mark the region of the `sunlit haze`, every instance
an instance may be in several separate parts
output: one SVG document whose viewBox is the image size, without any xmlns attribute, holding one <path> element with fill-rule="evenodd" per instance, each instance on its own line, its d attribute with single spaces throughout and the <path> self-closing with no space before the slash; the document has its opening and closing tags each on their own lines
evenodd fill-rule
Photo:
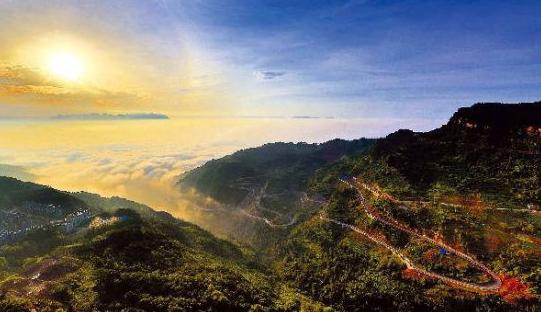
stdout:
<svg viewBox="0 0 541 312">
<path fill-rule="evenodd" d="M 449 8 L 444 4 L 381 3 L 366 1 L 288 3 L 283 9 L 261 3 L 248 5 L 235 1 L 224 4 L 220 1 L 97 1 L 71 2 L 53 1 L 4 1 L 0 3 L 0 19 L 4 26 L 0 32 L 0 117 L 6 117 L 1 122 L 0 163 L 20 166 L 35 176 L 36 181 L 71 190 L 88 190 L 110 195 L 122 195 L 167 209 L 162 196 L 152 196 L 162 185 L 174 183 L 174 177 L 206 160 L 244 148 L 274 141 L 319 142 L 334 138 L 380 137 L 400 128 L 427 130 L 441 125 L 456 108 L 477 101 L 526 101 L 541 96 L 537 30 L 530 27 L 537 17 L 534 9 L 503 2 L 480 1 Z M 79 114 L 120 114 L 142 112 L 164 113 L 172 119 L 161 121 L 50 121 L 49 116 Z M 451 30 L 466 19 L 473 23 L 457 34 Z M 429 11 L 431 18 L 417 19 Z"/>
<path fill-rule="evenodd" d="M 2 136 L 0 147 L 0 164 L 8 164 L 20 167 L 19 177 L 24 177 L 23 173 L 31 174 L 34 181 L 71 191 L 83 190 L 110 196 L 123 196 L 184 217 L 182 210 L 183 201 L 174 190 L 178 176 L 212 158 L 217 158 L 244 148 L 259 146 L 268 142 L 286 141 L 299 142 L 322 142 L 339 137 L 346 139 L 381 136 L 398 128 L 407 126 L 407 121 L 398 119 L 379 120 L 351 119 L 258 118 L 222 118 L 182 118 L 166 120 L 91 121 L 52 121 L 32 120 L 22 121 L 12 120 L 0 122 Z M 420 130 L 430 129 L 431 122 L 418 121 L 421 125 Z"/>
<path fill-rule="evenodd" d="M 387 311 L 541 311 L 541 0 L 0 0 L 0 311 L 240 311 L 324 312 Z"/>
<path fill-rule="evenodd" d="M 60 52 L 54 54 L 50 56 L 48 63 L 48 67 L 51 74 L 56 77 L 63 80 L 74 81 L 80 78 L 83 73 L 84 69 L 83 65 L 80 59 L 76 56 L 68 52 Z"/>
</svg>

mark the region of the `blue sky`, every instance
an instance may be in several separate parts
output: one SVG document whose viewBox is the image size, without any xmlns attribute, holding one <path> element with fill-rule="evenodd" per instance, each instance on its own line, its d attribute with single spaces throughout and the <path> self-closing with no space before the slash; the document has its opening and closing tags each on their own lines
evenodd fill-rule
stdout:
<svg viewBox="0 0 541 312">
<path fill-rule="evenodd" d="M 161 92 L 168 95 L 162 99 L 165 111 L 180 115 L 185 111 L 210 114 L 271 115 L 308 115 L 341 117 L 446 119 L 459 107 L 482 101 L 519 102 L 541 100 L 541 1 L 230 1 L 168 1 L 91 1 L 83 3 L 76 1 L 23 1 L 4 2 L 5 14 L 15 15 L 19 13 L 31 17 L 45 11 L 56 17 L 52 25 L 63 31 L 70 29 L 82 38 L 92 29 L 92 37 L 110 36 L 129 53 L 145 59 L 143 69 L 152 68 L 152 73 L 143 75 L 156 82 L 155 71 L 168 82 L 152 89 L 151 96 Z M 169 70 L 177 65 L 179 59 L 189 59 L 191 84 L 175 85 L 175 74 Z M 212 97 L 193 96 L 194 89 L 212 92 Z M 190 105 L 188 99 L 198 98 L 197 104 Z M 60 11 L 63 18 L 56 18 Z M 154 111 L 161 109 L 160 103 Z"/>
<path fill-rule="evenodd" d="M 107 195 L 121 195 L 182 216 L 184 202 L 174 187 L 179 174 L 212 158 L 220 157 L 239 149 L 276 141 L 297 141 L 320 142 L 334 138 L 380 137 L 401 128 L 423 131 L 432 129 L 446 122 L 457 108 L 481 101 L 519 102 L 541 100 L 541 1 L 356 1 L 106 0 L 0 0 L 0 116 L 43 117 L 64 114 L 157 112 L 172 116 L 208 116 L 214 118 L 188 118 L 164 121 L 119 121 L 81 122 L 0 120 L 0 161 L 17 166 L 0 166 L 0 170 L 7 174 L 27 171 L 41 183 L 73 191 L 82 189 Z M 81 64 L 77 81 L 66 81 L 71 68 L 51 66 L 51 58 L 62 61 L 65 54 Z M 220 118 L 216 116 L 332 116 L 336 119 Z"/>
<path fill-rule="evenodd" d="M 407 114 L 426 116 L 432 114 L 442 118 L 458 107 L 478 101 L 528 101 L 540 99 L 541 67 L 541 3 L 532 1 L 509 2 L 485 1 L 358 1 L 330 2 L 307 1 L 291 5 L 292 1 L 272 2 L 254 5 L 243 5 L 247 2 L 229 2 L 225 6 L 222 1 L 206 5 L 199 18 L 204 31 L 213 34 L 215 49 L 232 47 L 234 52 L 229 56 L 232 62 L 250 62 L 256 70 L 285 73 L 275 79 L 284 80 L 284 84 L 276 83 L 276 88 L 285 89 L 283 95 L 273 97 L 272 103 L 297 103 L 308 108 L 312 103 L 337 107 L 336 114 L 381 114 L 393 116 Z"/>
</svg>

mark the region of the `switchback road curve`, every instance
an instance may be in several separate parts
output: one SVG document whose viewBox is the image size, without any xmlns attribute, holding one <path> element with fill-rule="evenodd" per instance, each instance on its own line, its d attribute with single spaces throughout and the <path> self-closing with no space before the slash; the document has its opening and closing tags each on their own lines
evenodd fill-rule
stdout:
<svg viewBox="0 0 541 312">
<path fill-rule="evenodd" d="M 381 215 L 375 208 L 367 204 L 361 191 L 348 181 L 340 179 L 341 181 L 357 191 L 357 195 L 360 202 L 367 215 L 380 222 L 419 238 L 433 245 L 443 248 L 452 254 L 467 261 L 491 278 L 491 282 L 483 284 L 478 284 L 462 281 L 435 273 L 416 266 L 413 261 L 397 249 L 384 241 L 352 225 L 341 222 L 337 220 L 320 215 L 321 219 L 350 229 L 366 237 L 372 241 L 384 247 L 390 251 L 396 256 L 405 264 L 407 268 L 434 279 L 439 280 L 452 287 L 459 288 L 470 291 L 486 293 L 492 293 L 496 292 L 501 288 L 502 284 L 501 280 L 498 275 L 476 259 L 444 243 L 431 238 L 412 229 L 408 226 L 390 217 Z M 372 190 L 359 183 L 360 186 L 372 192 Z"/>
</svg>

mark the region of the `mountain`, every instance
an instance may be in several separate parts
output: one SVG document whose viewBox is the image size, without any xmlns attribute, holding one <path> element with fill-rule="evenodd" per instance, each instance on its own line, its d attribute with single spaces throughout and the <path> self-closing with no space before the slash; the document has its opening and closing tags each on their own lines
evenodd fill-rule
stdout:
<svg viewBox="0 0 541 312">
<path fill-rule="evenodd" d="M 103 198 L 93 194 L 63 192 L 44 186 L 0 177 L 1 213 L 18 214 L 17 222 L 10 222 L 9 226 L 25 230 L 28 224 L 38 217 L 41 223 L 0 244 L 0 311 L 237 311 L 295 311 L 302 309 L 321 311 L 324 307 L 268 275 L 265 268 L 255 262 L 250 251 L 215 237 L 195 225 L 176 219 L 164 212 L 155 212 L 146 206 L 119 198 Z M 86 211 L 79 221 L 68 226 L 70 213 Z"/>
<path fill-rule="evenodd" d="M 201 209 L 201 224 L 228 240 L 219 238 L 197 226 L 133 201 L 116 197 L 106 198 L 86 192 L 72 193 L 0 176 L 0 204 L 2 240 L 0 244 L 0 311 L 439 311 L 537 311 L 541 303 L 541 211 L 539 207 L 541 103 L 509 104 L 481 103 L 457 111 L 445 126 L 425 133 L 401 130 L 380 139 L 334 140 L 320 144 L 274 143 L 240 151 L 187 172 L 179 178 L 178 188 Z"/>
<path fill-rule="evenodd" d="M 468 108 L 461 108 L 453 115 L 448 124 L 439 129 L 426 133 L 416 133 L 409 131 L 399 131 L 378 142 L 371 153 L 375 160 L 383 161 L 396 170 L 407 182 L 415 194 L 425 196 L 438 185 L 444 185 L 459 193 L 479 194 L 495 204 L 512 205 L 517 207 L 532 206 L 538 207 L 541 200 L 541 118 L 541 102 L 511 105 L 513 104 L 480 103 Z"/>
<path fill-rule="evenodd" d="M 53 120 L 157 120 L 170 119 L 167 115 L 163 114 L 153 113 L 136 113 L 118 114 L 96 113 L 90 113 L 86 114 L 59 115 L 49 117 Z"/>
<path fill-rule="evenodd" d="M 239 204 L 251 190 L 261 188 L 266 185 L 267 193 L 275 195 L 285 192 L 293 193 L 305 190 L 308 179 L 318 169 L 346 156 L 350 156 L 365 150 L 373 141 L 369 139 L 364 139 L 349 141 L 336 139 L 322 144 L 290 143 L 278 143 L 266 144 L 260 147 L 243 150 L 218 160 L 212 160 L 200 167 L 185 174 L 179 182 L 181 189 L 196 188 L 199 192 L 212 197 L 221 202 L 229 204 Z"/>
<path fill-rule="evenodd" d="M 445 310 L 450 311 L 535 310 L 541 303 L 541 249 L 540 176 L 541 103 L 506 104 L 481 103 L 458 110 L 445 126 L 425 133 L 401 130 L 377 140 L 357 140 L 363 145 L 350 149 L 334 149 L 333 157 L 322 159 L 326 147 L 333 146 L 333 141 L 319 145 L 277 143 L 243 151 L 210 162 L 184 175 L 178 182 L 182 190 L 211 199 L 208 213 L 217 215 L 222 225 L 225 219 L 233 219 L 234 226 L 227 228 L 229 235 L 256 248 L 261 253 L 280 279 L 314 299 L 341 311 L 380 310 L 420 311 Z M 341 147 L 348 146 L 348 141 L 339 141 Z M 220 204 L 224 213 L 215 213 Z"/>
<path fill-rule="evenodd" d="M 305 220 L 319 206 L 312 204 L 305 204 L 309 179 L 319 169 L 335 162 L 342 158 L 358 154 L 365 150 L 374 142 L 370 139 L 362 139 L 350 141 L 336 139 L 322 144 L 292 143 L 274 143 L 239 151 L 221 159 L 209 161 L 202 166 L 184 174 L 178 182 L 179 188 L 196 203 L 209 207 L 208 197 L 218 202 L 222 206 L 211 206 L 204 222 L 220 234 L 250 245 L 263 254 L 273 252 L 268 250 L 274 242 L 284 238 L 291 227 L 283 226 L 295 220 Z M 256 222 L 247 223 L 247 216 Z M 266 224 L 272 225 L 270 230 Z"/>
<path fill-rule="evenodd" d="M 23 235 L 27 232 L 50 224 L 54 222 L 60 224 L 65 227 L 70 227 L 83 221 L 83 220 L 92 213 L 86 203 L 66 193 L 55 190 L 51 188 L 26 182 L 22 182 L 13 178 L 0 177 L 0 242 L 14 240 Z"/>
</svg>

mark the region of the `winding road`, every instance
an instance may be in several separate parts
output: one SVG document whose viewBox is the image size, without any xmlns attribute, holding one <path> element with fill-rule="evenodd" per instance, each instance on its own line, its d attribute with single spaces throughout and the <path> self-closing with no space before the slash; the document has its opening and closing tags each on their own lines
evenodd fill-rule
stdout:
<svg viewBox="0 0 541 312">
<path fill-rule="evenodd" d="M 250 218 L 262 221 L 271 227 L 288 227 L 296 223 L 297 221 L 296 217 L 291 218 L 289 222 L 281 224 L 276 224 L 272 222 L 272 221 L 265 217 L 254 215 L 250 213 L 245 210 L 240 210 L 240 213 Z"/>
<path fill-rule="evenodd" d="M 378 189 L 374 189 L 365 184 L 362 184 L 362 187 L 366 189 L 378 197 L 382 197 L 391 202 L 397 204 L 401 204 L 405 205 L 412 204 L 416 203 L 424 205 L 432 205 L 436 202 L 432 201 L 420 200 L 400 200 L 382 192 Z M 506 208 L 490 206 L 486 207 L 491 210 L 500 211 L 520 213 L 529 213 L 534 215 L 541 216 L 541 211 L 536 209 L 528 208 Z M 468 206 L 465 204 L 460 204 L 442 201 L 437 202 L 437 204 L 444 206 L 455 208 L 465 208 Z M 473 204 L 480 204 L 484 202 L 481 200 L 470 200 L 466 202 Z M 351 178 L 357 182 L 356 177 Z"/>
<path fill-rule="evenodd" d="M 271 210 L 265 209 L 261 206 L 261 200 L 264 194 L 268 184 L 266 184 L 256 193 L 255 189 L 250 189 L 250 193 L 244 199 L 240 206 L 248 206 L 253 205 L 254 210 L 266 210 L 275 214 L 281 216 L 279 213 Z M 293 225 L 297 222 L 297 217 L 293 216 L 288 222 L 278 224 L 273 222 L 267 218 L 250 213 L 247 209 L 240 209 L 239 212 L 243 215 L 250 218 L 257 220 L 262 221 L 269 226 L 273 228 L 284 228 Z"/>
<path fill-rule="evenodd" d="M 419 238 L 429 243 L 444 249 L 460 258 L 465 260 L 491 278 L 491 282 L 483 284 L 478 284 L 462 281 L 435 273 L 416 266 L 413 261 L 397 249 L 384 241 L 352 225 L 348 224 L 320 215 L 320 219 L 337 224 L 350 229 L 366 237 L 372 241 L 384 247 L 390 251 L 402 261 L 408 269 L 414 270 L 428 277 L 439 280 L 450 286 L 466 290 L 485 293 L 496 292 L 501 288 L 502 284 L 501 280 L 498 275 L 476 259 L 444 243 L 419 233 L 408 226 L 392 218 L 382 215 L 373 207 L 367 204 L 361 191 L 348 181 L 340 179 L 341 181 L 357 191 L 358 198 L 367 215 L 380 222 Z M 357 183 L 370 192 L 375 192 L 361 183 Z"/>
<path fill-rule="evenodd" d="M 503 286 L 500 277 L 486 266 L 475 258 L 448 245 L 442 242 L 420 233 L 406 225 L 390 217 L 383 215 L 372 206 L 367 203 L 361 191 L 349 181 L 341 179 L 339 180 L 357 191 L 357 197 L 367 215 L 371 218 L 377 221 L 409 234 L 427 242 L 435 246 L 445 249 L 447 252 L 465 260 L 491 278 L 489 283 L 478 284 L 459 280 L 426 270 L 418 266 L 406 255 L 396 248 L 390 245 L 384 240 L 353 225 L 345 223 L 335 219 L 329 218 L 320 213 L 319 219 L 342 226 L 362 235 L 371 241 L 387 249 L 404 263 L 408 269 L 412 270 L 433 279 L 438 280 L 452 287 L 480 293 L 496 293 Z M 241 209 L 240 212 L 247 217 L 257 220 L 262 221 L 271 227 L 288 227 L 293 225 L 297 222 L 297 218 L 292 218 L 289 222 L 282 224 L 276 224 L 267 218 L 252 214 L 245 209 Z M 249 202 L 251 196 L 253 199 L 250 204 L 254 204 L 256 211 L 258 207 L 265 188 L 258 193 L 252 190 L 245 200 Z M 374 190 L 367 185 L 359 182 L 354 178 L 355 182 L 361 187 L 373 194 L 377 196 L 389 196 L 376 190 Z M 300 201 L 312 201 L 306 195 Z M 313 201 L 324 205 L 324 202 L 314 200 Z"/>
</svg>

